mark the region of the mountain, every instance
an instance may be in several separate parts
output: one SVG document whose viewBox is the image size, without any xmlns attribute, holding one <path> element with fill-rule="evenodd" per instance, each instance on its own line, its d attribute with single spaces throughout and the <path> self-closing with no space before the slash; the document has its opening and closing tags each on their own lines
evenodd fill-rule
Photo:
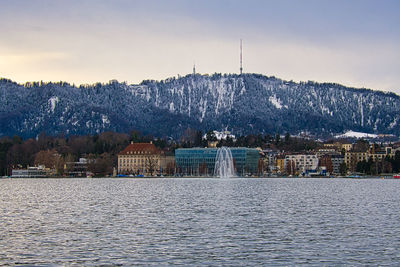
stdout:
<svg viewBox="0 0 400 267">
<path fill-rule="evenodd" d="M 397 94 L 370 90 L 350 88 L 338 84 L 326 83 L 304 82 L 297 83 L 257 74 L 226 74 L 202 75 L 196 74 L 178 78 L 170 78 L 163 81 L 147 80 L 138 85 L 130 85 L 113 80 L 106 84 L 82 85 L 77 87 L 64 82 L 54 83 L 35 82 L 21 85 L 7 79 L 0 79 L 0 136 L 17 134 L 26 137 L 33 137 L 42 132 L 49 134 L 92 134 L 110 130 L 121 132 L 127 132 L 134 129 L 158 136 L 168 136 L 179 137 L 187 127 L 205 131 L 213 129 L 229 129 L 235 134 L 288 132 L 295 133 L 306 131 L 316 134 L 334 134 L 349 130 L 371 133 L 384 133 L 400 135 L 400 98 Z"/>
</svg>

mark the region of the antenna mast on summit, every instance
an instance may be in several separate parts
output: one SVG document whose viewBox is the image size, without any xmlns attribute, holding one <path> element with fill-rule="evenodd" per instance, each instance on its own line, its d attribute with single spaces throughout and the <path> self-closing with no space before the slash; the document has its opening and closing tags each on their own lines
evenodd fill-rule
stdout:
<svg viewBox="0 0 400 267">
<path fill-rule="evenodd" d="M 243 68 L 242 67 L 242 39 L 240 39 L 240 75 L 242 75 Z"/>
</svg>

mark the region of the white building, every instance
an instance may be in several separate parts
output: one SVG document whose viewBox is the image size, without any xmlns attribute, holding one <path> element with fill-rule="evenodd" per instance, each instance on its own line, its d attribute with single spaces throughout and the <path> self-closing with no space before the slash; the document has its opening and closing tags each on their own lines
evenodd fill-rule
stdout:
<svg viewBox="0 0 400 267">
<path fill-rule="evenodd" d="M 228 137 L 232 139 L 234 141 L 236 141 L 236 139 L 235 135 L 231 134 L 231 132 L 229 131 L 221 131 L 221 132 L 214 130 L 213 133 L 218 141 L 222 140 L 226 140 Z M 207 139 L 207 134 L 208 133 L 204 134 L 203 139 Z"/>
<path fill-rule="evenodd" d="M 300 174 L 303 173 L 307 173 L 311 171 L 316 171 L 318 167 L 318 163 L 319 163 L 317 155 L 313 154 L 295 154 L 293 155 L 286 155 L 285 160 L 285 167 L 289 166 L 290 165 L 293 170 L 293 172 L 296 172 Z"/>
<path fill-rule="evenodd" d="M 49 176 L 50 172 L 50 170 L 45 168 L 43 165 L 39 165 L 38 167 L 29 167 L 26 169 L 12 169 L 12 178 L 44 178 Z"/>
</svg>

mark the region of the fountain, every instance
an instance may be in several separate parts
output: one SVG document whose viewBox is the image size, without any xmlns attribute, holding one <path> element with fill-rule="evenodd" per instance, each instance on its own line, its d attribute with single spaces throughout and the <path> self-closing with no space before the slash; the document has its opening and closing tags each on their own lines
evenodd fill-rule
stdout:
<svg viewBox="0 0 400 267">
<path fill-rule="evenodd" d="M 235 172 L 234 167 L 232 154 L 230 149 L 226 147 L 220 147 L 222 148 L 218 148 L 215 161 L 214 175 L 215 177 L 226 178 L 231 178 L 235 176 Z"/>
</svg>

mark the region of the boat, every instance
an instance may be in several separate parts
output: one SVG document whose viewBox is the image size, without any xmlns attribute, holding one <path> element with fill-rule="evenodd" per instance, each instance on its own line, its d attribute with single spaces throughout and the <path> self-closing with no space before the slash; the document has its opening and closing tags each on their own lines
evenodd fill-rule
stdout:
<svg viewBox="0 0 400 267">
<path fill-rule="evenodd" d="M 359 175 L 352 174 L 354 175 L 349 175 L 345 177 L 347 178 L 363 178 Z"/>
<path fill-rule="evenodd" d="M 393 178 L 398 179 L 400 179 L 400 174 L 395 174 L 394 173 Z"/>
</svg>

